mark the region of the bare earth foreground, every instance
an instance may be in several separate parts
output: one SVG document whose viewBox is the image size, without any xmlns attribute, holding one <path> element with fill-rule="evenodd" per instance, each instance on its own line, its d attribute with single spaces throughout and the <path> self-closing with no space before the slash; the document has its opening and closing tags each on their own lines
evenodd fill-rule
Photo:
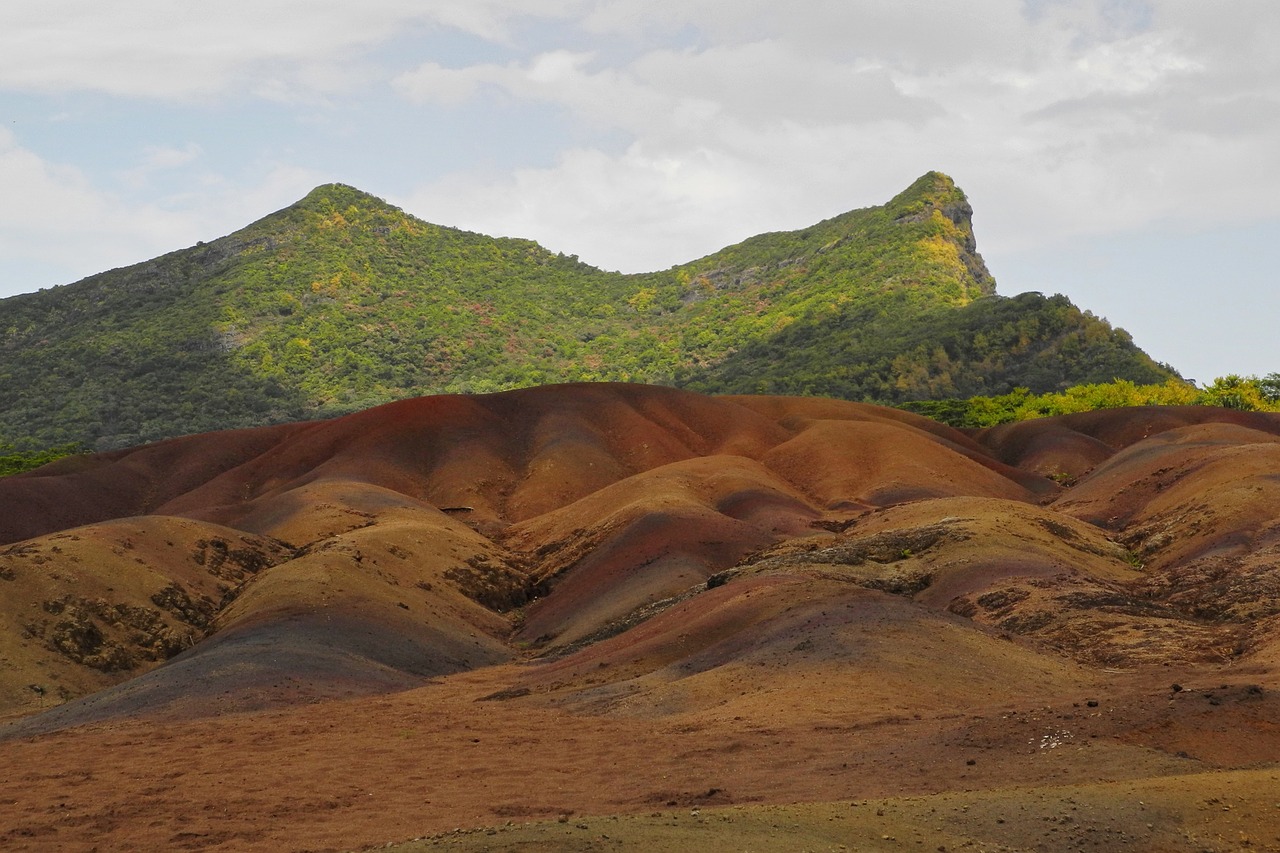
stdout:
<svg viewBox="0 0 1280 853">
<path fill-rule="evenodd" d="M 962 433 L 896 410 L 818 399 L 701 396 L 660 387 L 572 384 L 486 396 L 413 399 L 330 421 L 203 435 L 60 463 L 0 482 L 0 849 L 7 850 L 602 850 L 1280 850 L 1280 417 L 1201 408 L 1111 410 Z"/>
</svg>

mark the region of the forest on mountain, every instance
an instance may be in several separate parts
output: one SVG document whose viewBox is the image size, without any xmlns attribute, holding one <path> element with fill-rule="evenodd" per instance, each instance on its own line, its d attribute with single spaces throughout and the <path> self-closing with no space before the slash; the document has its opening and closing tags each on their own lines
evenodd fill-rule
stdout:
<svg viewBox="0 0 1280 853">
<path fill-rule="evenodd" d="M 0 451 L 22 454 L 73 444 L 93 451 L 119 448 L 177 435 L 331 416 L 421 394 L 486 392 L 565 381 L 640 381 L 710 392 L 807 394 L 889 403 L 1012 393 L 1018 387 L 1042 394 L 1117 379 L 1157 385 L 1178 374 L 1144 354 L 1126 333 L 1057 295 L 1000 296 L 976 248 L 968 200 L 947 176 L 931 171 L 885 205 L 845 213 L 799 231 L 764 234 L 670 270 L 632 275 L 603 271 L 527 240 L 491 237 L 427 223 L 356 189 L 338 184 L 319 187 L 299 202 L 224 238 L 63 286 L 0 301 Z"/>
</svg>

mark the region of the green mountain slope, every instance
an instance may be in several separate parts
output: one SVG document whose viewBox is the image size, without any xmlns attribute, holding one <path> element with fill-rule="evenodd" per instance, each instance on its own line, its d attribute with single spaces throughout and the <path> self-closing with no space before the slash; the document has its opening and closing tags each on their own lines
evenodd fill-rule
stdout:
<svg viewBox="0 0 1280 853">
<path fill-rule="evenodd" d="M 678 384 L 701 390 L 815 393 L 888 402 L 1006 391 L 1019 384 L 1038 392 L 1114 378 L 1159 382 L 1172 374 L 1133 346 L 1127 335 L 1056 297 L 1001 297 L 977 253 L 965 195 L 944 175 L 930 172 L 884 206 L 852 211 L 800 231 L 765 234 L 671 270 L 638 275 L 607 273 L 523 239 L 499 239 L 424 223 L 373 197 L 342 185 L 321 186 L 297 203 L 226 237 L 69 285 L 0 301 L 0 442 L 21 450 L 78 441 L 100 450 L 186 433 L 323 416 L 424 393 L 489 391 L 554 381 L 621 380 Z"/>
</svg>

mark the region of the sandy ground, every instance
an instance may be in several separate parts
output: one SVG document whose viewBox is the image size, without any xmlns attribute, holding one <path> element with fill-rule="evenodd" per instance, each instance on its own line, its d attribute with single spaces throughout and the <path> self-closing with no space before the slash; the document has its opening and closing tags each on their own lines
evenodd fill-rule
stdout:
<svg viewBox="0 0 1280 853">
<path fill-rule="evenodd" d="M 591 716 L 514 701 L 477 701 L 519 674 L 509 666 L 455 677 L 425 688 L 387 696 L 184 722 L 118 722 L 0 743 L 0 846 L 7 850 L 346 850 L 476 827 L 496 827 L 500 835 L 449 835 L 432 844 L 472 844 L 464 849 L 557 849 L 567 833 L 576 849 L 612 849 L 600 843 L 696 845 L 713 829 L 728 833 L 721 849 L 831 849 L 841 843 L 855 849 L 885 833 L 905 843 L 977 849 L 1116 849 L 1122 833 L 1139 850 L 1232 850 L 1246 839 L 1257 849 L 1280 849 L 1280 793 L 1273 686 L 1259 698 L 1246 687 L 1189 684 L 1176 694 L 1151 682 L 1135 693 L 1130 678 L 1085 696 L 900 718 L 813 725 L 834 704 L 856 707 L 859 696 L 821 693 L 782 717 L 770 715 L 766 701 L 754 717 L 724 718 L 713 712 L 654 719 Z M 612 831 L 601 815 L 636 816 Z M 835 805 L 776 809 L 762 806 L 835 801 Z M 1252 748 L 1266 735 L 1272 755 Z"/>
<path fill-rule="evenodd" d="M 892 851 L 1043 851 L 1051 853 L 1085 850 L 1174 851 L 1280 850 L 1280 805 L 1275 795 L 1280 778 L 1276 771 L 1241 771 L 1174 777 L 1150 781 L 1031 788 L 1011 787 L 985 791 L 801 805 L 750 806 L 664 810 L 639 816 L 577 817 L 457 831 L 395 846 L 397 853 L 435 850 L 488 851 L 495 853 L 535 850 L 587 851 L 648 850 L 675 853 L 688 850 L 723 851 Z"/>
</svg>

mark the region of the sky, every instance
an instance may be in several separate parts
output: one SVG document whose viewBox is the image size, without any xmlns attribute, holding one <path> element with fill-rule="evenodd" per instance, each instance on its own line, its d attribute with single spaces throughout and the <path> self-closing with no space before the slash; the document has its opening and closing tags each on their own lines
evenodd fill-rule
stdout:
<svg viewBox="0 0 1280 853">
<path fill-rule="evenodd" d="M 972 201 L 978 246 L 1003 293 L 1054 292 L 1128 330 L 1153 357 L 1204 383 L 1222 375 L 1280 373 L 1280 281 L 1280 2 L 1259 0 L 560 0 L 230 0 L 196 5 L 169 0 L 44 0 L 0 5 L 0 297 L 57 285 L 228 234 L 332 181 L 354 185 L 429 221 L 494 235 L 527 237 L 605 269 L 639 273 L 686 262 L 761 232 L 797 229 L 848 210 L 883 203 L 930 169 L 950 174 Z"/>
</svg>

